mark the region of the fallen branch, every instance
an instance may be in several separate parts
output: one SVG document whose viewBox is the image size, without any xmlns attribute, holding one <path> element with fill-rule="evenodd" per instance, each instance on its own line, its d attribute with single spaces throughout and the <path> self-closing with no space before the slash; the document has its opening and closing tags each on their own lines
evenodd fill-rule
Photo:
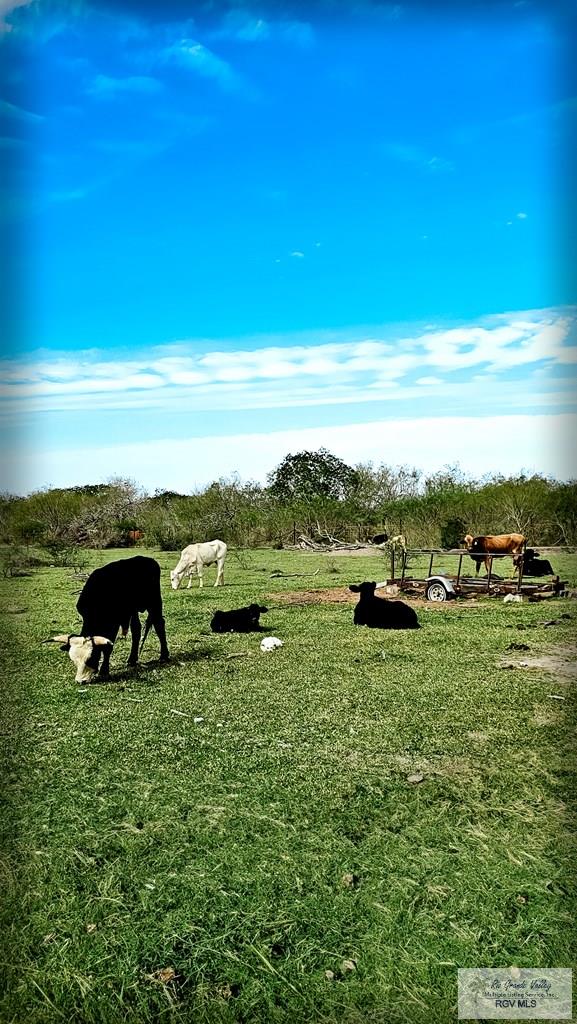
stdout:
<svg viewBox="0 0 577 1024">
<path fill-rule="evenodd" d="M 275 578 L 304 577 L 315 576 L 319 574 L 320 568 L 315 571 L 310 573 L 286 573 L 280 570 L 272 572 L 270 575 L 271 578 Z"/>
<path fill-rule="evenodd" d="M 366 542 L 350 542 L 342 541 L 329 535 L 325 535 L 327 539 L 323 542 L 314 541 L 305 534 L 300 534 L 298 540 L 296 547 L 301 549 L 322 552 L 343 551 L 362 550 L 379 546 L 369 544 Z"/>
</svg>

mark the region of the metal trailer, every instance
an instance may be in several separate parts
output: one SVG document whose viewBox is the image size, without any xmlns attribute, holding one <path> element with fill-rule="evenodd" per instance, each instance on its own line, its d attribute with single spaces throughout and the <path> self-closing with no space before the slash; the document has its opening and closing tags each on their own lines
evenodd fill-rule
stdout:
<svg viewBox="0 0 577 1024">
<path fill-rule="evenodd" d="M 470 553 L 463 549 L 413 549 L 403 552 L 400 558 L 400 575 L 396 576 L 399 566 L 399 559 L 395 560 L 395 552 L 391 550 L 391 574 L 385 585 L 396 585 L 402 591 L 425 596 L 427 600 L 439 602 L 449 600 L 459 596 L 483 595 L 498 596 L 509 594 L 520 594 L 526 596 L 555 596 L 563 592 L 569 584 L 561 581 L 558 575 L 552 576 L 548 582 L 535 583 L 523 581 L 523 557 L 514 577 L 509 579 L 502 579 L 493 575 L 493 560 L 512 556 L 499 553 L 488 554 L 489 562 L 488 572 L 486 578 L 465 576 L 462 572 L 463 558 L 470 558 Z M 407 575 L 407 564 L 410 555 L 424 555 L 430 555 L 427 576 L 418 579 Z M 433 573 L 433 564 L 436 555 L 459 557 L 456 573 Z"/>
</svg>

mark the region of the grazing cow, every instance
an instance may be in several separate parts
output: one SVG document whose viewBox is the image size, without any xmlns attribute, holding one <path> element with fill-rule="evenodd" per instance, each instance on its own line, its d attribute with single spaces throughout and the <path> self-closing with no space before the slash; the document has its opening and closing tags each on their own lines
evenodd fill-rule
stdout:
<svg viewBox="0 0 577 1024">
<path fill-rule="evenodd" d="M 251 605 L 236 610 L 226 611 L 217 610 L 214 614 L 211 623 L 211 630 L 216 633 L 235 632 L 245 633 L 263 630 L 259 622 L 259 615 L 268 611 L 266 607 L 253 603 Z"/>
<path fill-rule="evenodd" d="M 126 535 L 128 545 L 133 545 L 142 539 L 144 535 L 143 531 L 136 529 L 130 529 Z"/>
<path fill-rule="evenodd" d="M 385 532 L 376 535 L 371 538 L 370 543 L 376 545 L 380 545 L 386 543 L 388 539 L 388 534 Z"/>
<path fill-rule="evenodd" d="M 476 564 L 476 575 L 478 574 L 480 566 L 483 562 L 488 572 L 491 561 L 489 556 L 493 554 L 509 554 L 514 555 L 522 553 L 527 538 L 520 534 L 503 534 L 499 535 L 476 536 L 466 535 L 463 542 Z"/>
<path fill-rule="evenodd" d="M 375 597 L 376 582 L 364 582 L 359 585 L 350 585 L 348 590 L 361 595 L 354 611 L 354 624 L 367 626 L 372 628 L 393 629 L 415 629 L 420 627 L 415 610 L 408 605 L 401 601 L 392 601 Z"/>
<path fill-rule="evenodd" d="M 540 577 L 555 574 L 550 562 L 546 559 L 541 559 L 539 553 L 531 548 L 526 548 L 524 554 L 514 555 L 513 562 L 516 568 L 520 568 L 522 563 L 523 576 Z"/>
<path fill-rule="evenodd" d="M 166 662 L 169 658 L 162 607 L 160 580 L 161 569 L 157 561 L 144 555 L 115 561 L 93 571 L 85 582 L 76 606 L 82 620 L 81 635 L 69 634 L 54 636 L 52 640 L 60 643 L 76 666 L 76 683 L 91 682 L 97 672 L 101 656 L 102 660 L 99 673 L 101 679 L 108 679 L 110 656 L 119 629 L 124 637 L 131 630 L 131 648 L 128 665 L 137 665 L 141 632 L 139 612 L 147 611 L 143 643 L 151 627 L 155 629 L 160 642 L 160 660 Z"/>
<path fill-rule="evenodd" d="M 215 587 L 224 584 L 223 569 L 227 551 L 227 544 L 217 539 L 212 541 L 188 545 L 182 552 L 178 564 L 170 573 L 172 589 L 177 590 L 184 576 L 189 575 L 188 590 L 191 586 L 193 574 L 197 573 L 199 577 L 199 587 L 203 588 L 203 570 L 205 566 L 217 563 L 217 573 Z"/>
</svg>

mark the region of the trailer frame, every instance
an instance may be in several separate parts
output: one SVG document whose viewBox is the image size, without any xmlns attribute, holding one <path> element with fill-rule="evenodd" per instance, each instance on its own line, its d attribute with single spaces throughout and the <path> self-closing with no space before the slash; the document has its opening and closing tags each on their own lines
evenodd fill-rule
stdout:
<svg viewBox="0 0 577 1024">
<path fill-rule="evenodd" d="M 463 558 L 471 556 L 467 549 L 420 548 L 403 551 L 400 558 L 400 575 L 396 576 L 396 561 L 394 549 L 390 553 L 390 577 L 386 582 L 387 586 L 396 585 L 400 591 L 425 596 L 428 600 L 443 601 L 462 596 L 503 596 L 509 594 L 531 597 L 539 596 L 548 597 L 559 596 L 569 585 L 556 574 L 549 581 L 539 583 L 523 582 L 523 572 L 524 552 L 521 556 L 516 575 L 509 579 L 502 579 L 493 575 L 493 560 L 511 556 L 501 553 L 488 553 L 489 564 L 486 578 L 463 576 L 462 568 Z M 407 575 L 407 563 L 410 555 L 424 555 L 429 555 L 428 573 L 425 577 L 417 578 Z M 435 555 L 450 556 L 459 556 L 456 574 L 443 572 L 433 573 Z"/>
</svg>

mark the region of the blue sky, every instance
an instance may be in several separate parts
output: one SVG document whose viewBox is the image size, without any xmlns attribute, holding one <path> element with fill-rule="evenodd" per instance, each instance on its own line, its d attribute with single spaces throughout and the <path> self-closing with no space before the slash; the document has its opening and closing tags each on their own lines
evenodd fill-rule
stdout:
<svg viewBox="0 0 577 1024">
<path fill-rule="evenodd" d="M 576 475 L 567 438 L 574 422 L 575 321 L 567 242 L 573 209 L 567 159 L 577 111 L 577 90 L 570 71 L 571 7 L 528 2 L 438 5 L 349 3 L 214 3 L 114 4 L 0 0 L 0 146 L 6 170 L 0 203 L 0 217 L 11 255 L 7 289 L 2 426 L 8 443 L 2 469 L 10 490 L 91 482 L 117 474 L 134 476 L 149 489 L 171 487 L 185 491 L 233 471 L 260 480 L 288 451 L 324 445 L 350 461 L 410 463 L 429 470 L 457 461 L 469 472 L 534 470 L 563 477 Z"/>
</svg>

